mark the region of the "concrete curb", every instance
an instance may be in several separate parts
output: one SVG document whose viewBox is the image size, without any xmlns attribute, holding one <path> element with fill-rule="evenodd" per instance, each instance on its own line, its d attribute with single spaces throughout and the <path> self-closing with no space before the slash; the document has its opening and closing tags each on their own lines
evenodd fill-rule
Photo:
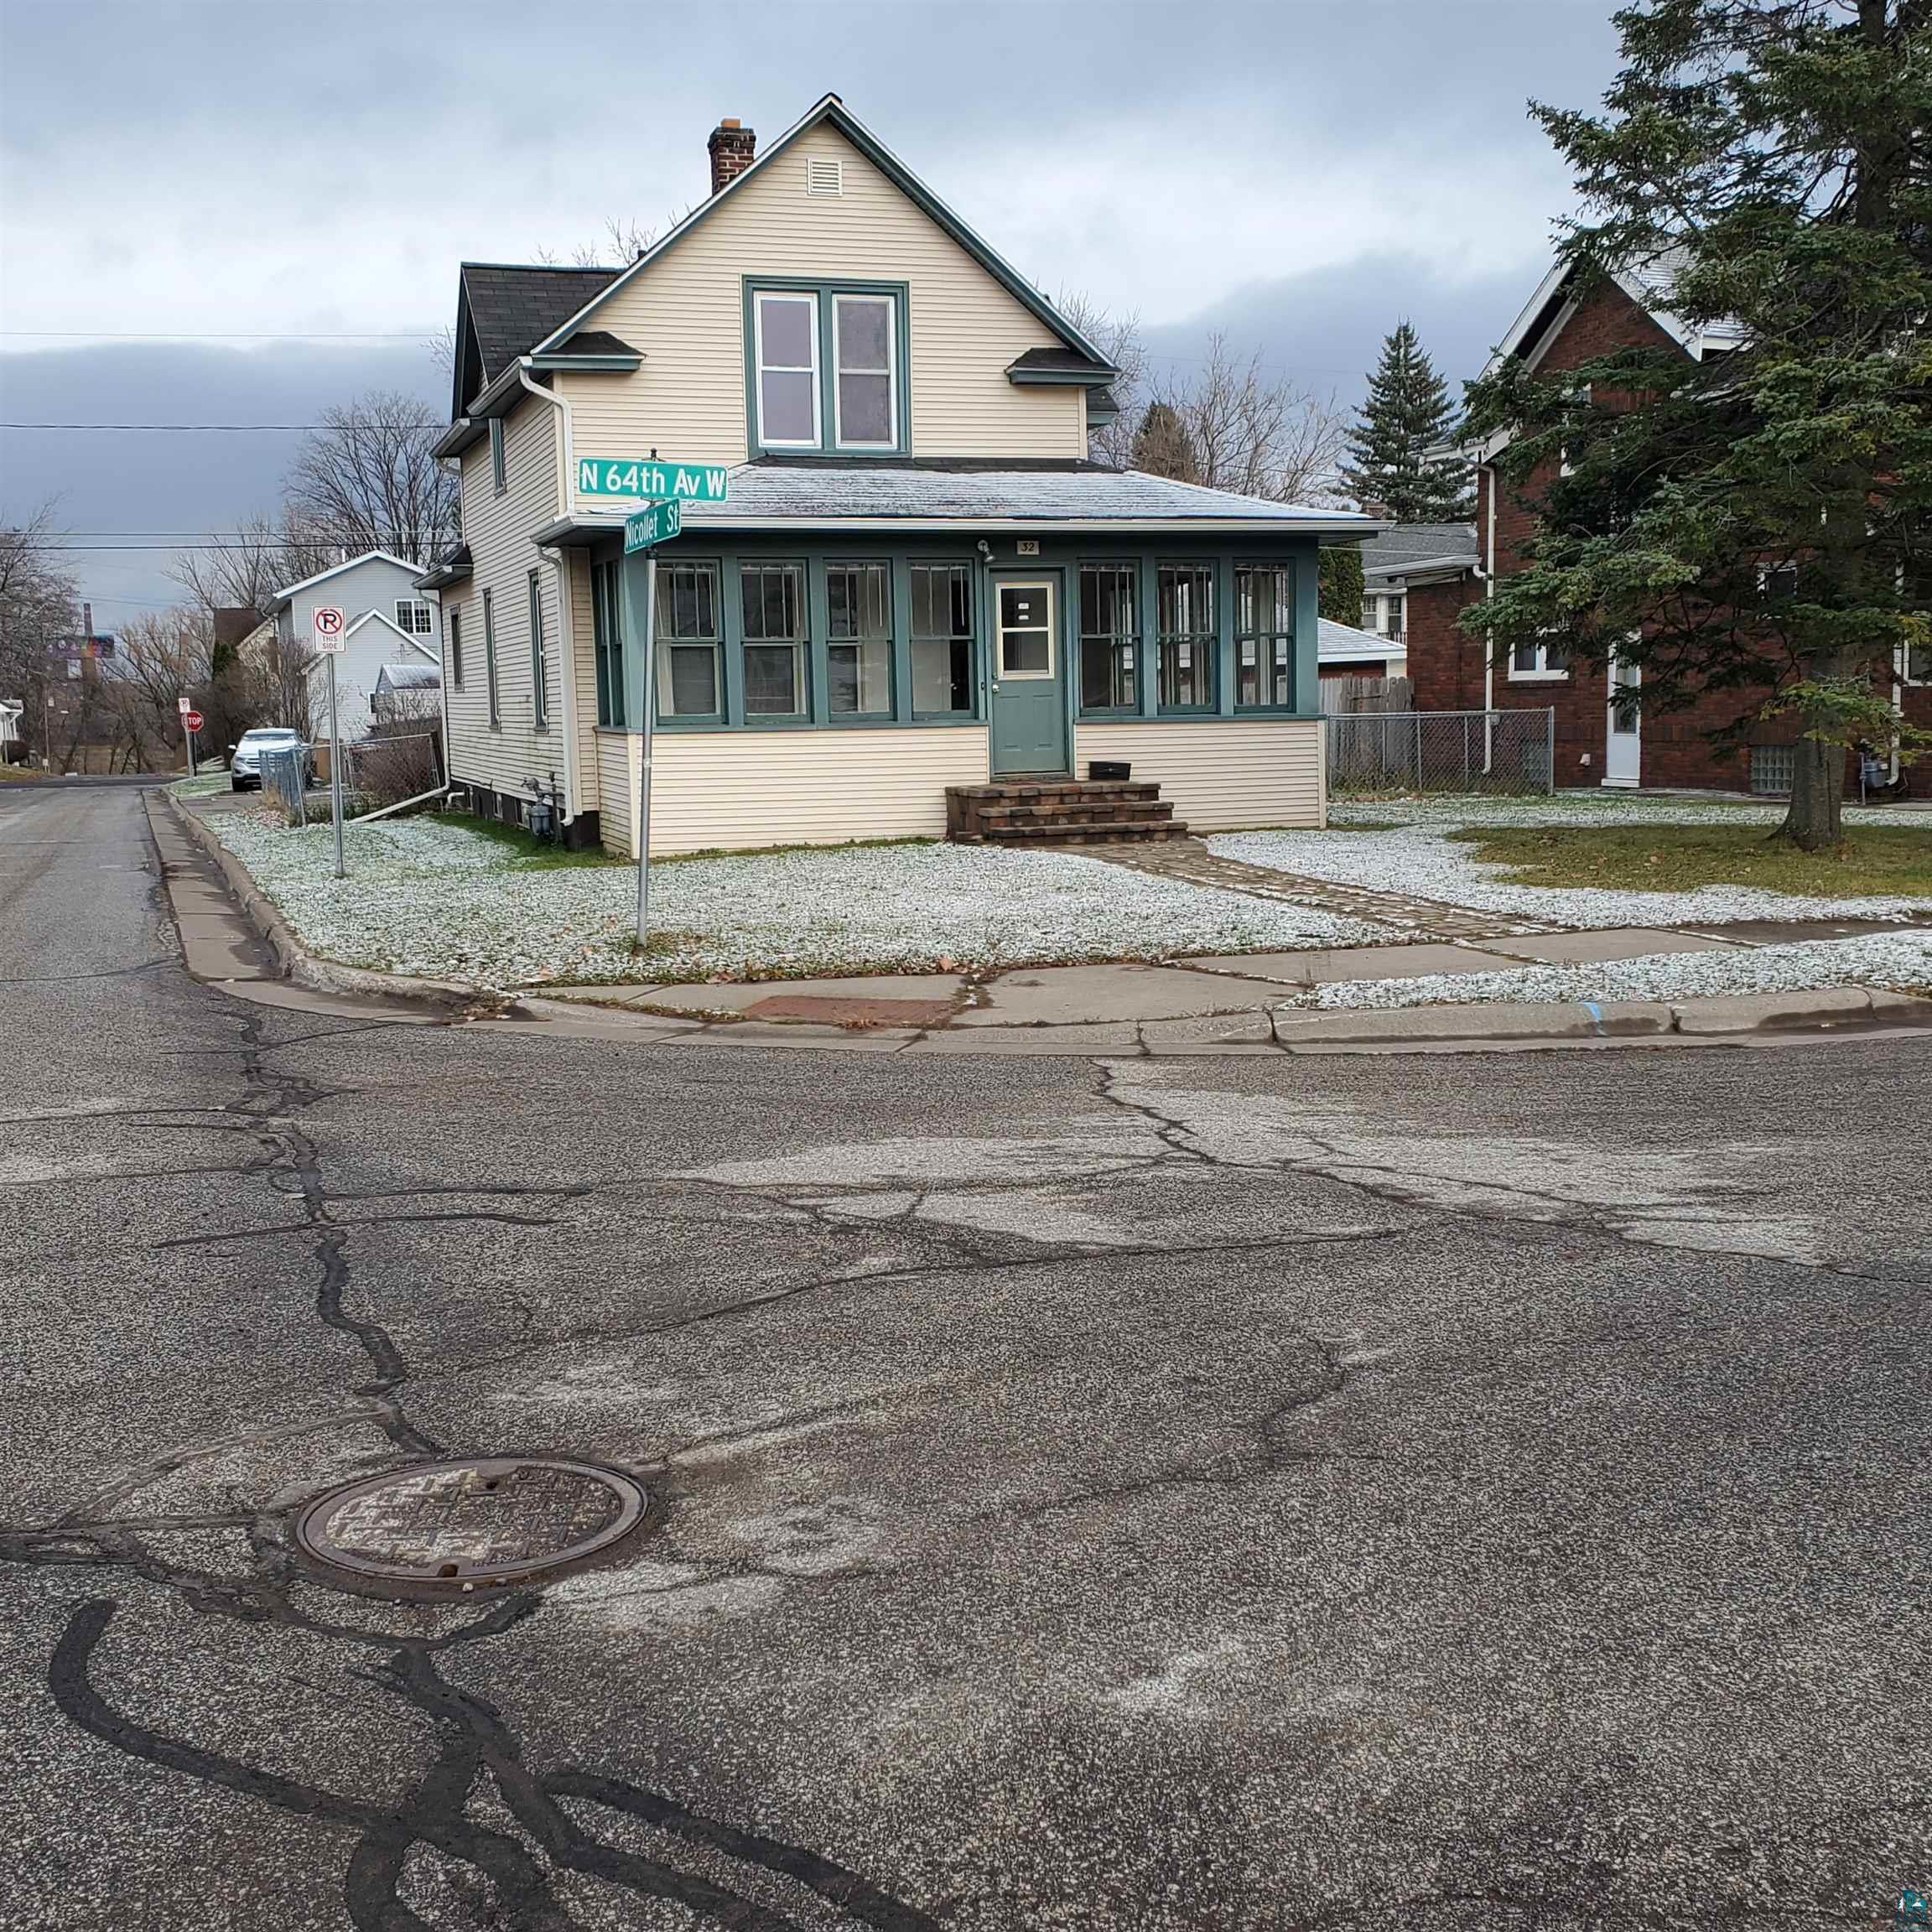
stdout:
<svg viewBox="0 0 1932 1932">
<path fill-rule="evenodd" d="M 1471 1004 L 1319 1012 L 1284 1005 L 1175 1019 L 1128 1019 L 913 1029 L 750 1019 L 731 1013 L 653 1010 L 648 985 L 530 989 L 512 997 L 470 984 L 386 974 L 319 959 L 304 948 L 268 896 L 205 822 L 164 788 L 160 793 L 176 824 L 213 862 L 247 919 L 273 953 L 283 979 L 318 993 L 407 1000 L 471 1019 L 551 1025 L 564 1036 L 588 1036 L 667 1047 L 754 1047 L 948 1057 L 990 1055 L 1109 1057 L 1291 1057 L 1298 1053 L 1434 1052 L 1744 1043 L 1754 1037 L 1896 1030 L 1932 1031 L 1932 998 L 1861 988 L 1716 996 L 1688 1000 Z"/>
<path fill-rule="evenodd" d="M 495 1013 L 515 1003 L 479 986 L 357 969 L 316 958 L 304 948 L 273 903 L 240 860 L 222 845 L 210 828 L 164 787 L 160 792 L 176 823 L 214 863 L 244 915 L 273 953 L 283 979 L 320 993 L 412 1000 L 454 1013 L 484 1008 Z"/>
</svg>

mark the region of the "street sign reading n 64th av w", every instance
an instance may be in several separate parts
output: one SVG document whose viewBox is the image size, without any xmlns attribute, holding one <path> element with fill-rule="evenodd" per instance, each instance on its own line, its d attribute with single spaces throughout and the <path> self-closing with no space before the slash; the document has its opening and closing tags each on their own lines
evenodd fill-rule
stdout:
<svg viewBox="0 0 1932 1932">
<path fill-rule="evenodd" d="M 701 465 L 658 460 L 611 460 L 586 457 L 577 460 L 577 489 L 580 495 L 612 496 L 648 500 L 678 500 L 721 502 L 728 501 L 729 470 L 725 465 Z"/>
<path fill-rule="evenodd" d="M 624 528 L 626 555 L 646 549 L 680 534 L 683 511 L 678 500 L 652 504 L 626 519 Z"/>
</svg>

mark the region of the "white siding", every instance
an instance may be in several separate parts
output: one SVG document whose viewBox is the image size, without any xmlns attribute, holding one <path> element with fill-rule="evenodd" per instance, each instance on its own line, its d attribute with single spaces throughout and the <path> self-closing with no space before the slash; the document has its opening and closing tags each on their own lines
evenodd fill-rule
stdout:
<svg viewBox="0 0 1932 1932">
<path fill-rule="evenodd" d="M 626 858 L 636 857 L 633 817 L 637 776 L 641 768 L 641 735 L 610 729 L 595 732 L 593 747 L 598 767 L 600 838 L 605 850 Z"/>
<path fill-rule="evenodd" d="M 610 331 L 645 354 L 643 366 L 631 375 L 560 374 L 559 391 L 573 405 L 574 456 L 644 457 L 653 447 L 673 459 L 714 463 L 745 460 L 746 444 L 742 279 L 746 275 L 905 282 L 909 288 L 911 430 L 915 456 L 1073 458 L 1085 455 L 1084 394 L 1076 387 L 1016 387 L 1005 378 L 1005 366 L 1027 349 L 1058 345 L 1048 329 L 835 131 L 822 125 L 756 177 L 595 314 L 585 326 Z M 805 162 L 813 153 L 844 160 L 844 194 L 808 198 L 804 191 Z M 610 507 L 610 500 L 589 498 L 584 506 Z"/>
<path fill-rule="evenodd" d="M 371 610 L 394 623 L 397 601 L 421 601 L 430 606 L 433 630 L 418 640 L 434 659 L 437 652 L 438 597 L 414 588 L 418 569 L 372 557 L 299 592 L 275 621 L 278 636 L 306 656 L 313 648 L 314 610 L 331 606 L 343 610 L 349 628 Z M 381 664 L 414 660 L 418 654 L 385 625 L 365 623 L 336 657 L 339 727 L 345 743 L 366 737 L 371 724 L 369 701 Z M 309 672 L 309 730 L 315 742 L 324 742 L 327 730 L 327 671 L 318 661 Z"/>
<path fill-rule="evenodd" d="M 519 406 L 506 422 L 506 491 L 495 492 L 487 437 L 473 444 L 460 459 L 464 533 L 474 561 L 471 579 L 444 593 L 444 609 L 462 610 L 464 683 L 448 691 L 453 775 L 527 797 L 526 780 L 563 782 L 566 756 L 557 589 L 554 570 L 530 538 L 556 516 L 560 436 L 556 410 L 532 397 Z M 527 585 L 532 569 L 538 570 L 549 658 L 548 732 L 535 730 Z M 490 727 L 482 592 L 492 590 L 501 726 Z"/>
<path fill-rule="evenodd" d="M 1130 760 L 1135 780 L 1159 782 L 1177 818 L 1196 832 L 1257 826 L 1318 827 L 1326 823 L 1324 726 L 1320 719 L 1208 721 L 1079 724 L 1076 731 L 1077 770 L 1083 771 L 1089 759 Z"/>
<path fill-rule="evenodd" d="M 988 774 L 987 732 L 984 725 L 901 729 L 655 734 L 651 847 L 652 854 L 904 837 L 943 837 L 947 786 L 984 783 Z M 622 813 L 623 844 L 618 846 L 619 814 L 606 808 L 603 834 L 607 846 L 630 851 L 629 811 Z"/>
</svg>

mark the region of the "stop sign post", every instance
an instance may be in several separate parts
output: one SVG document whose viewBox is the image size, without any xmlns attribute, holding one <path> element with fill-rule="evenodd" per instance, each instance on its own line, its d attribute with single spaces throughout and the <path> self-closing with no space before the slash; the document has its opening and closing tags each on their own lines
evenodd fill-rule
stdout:
<svg viewBox="0 0 1932 1932">
<path fill-rule="evenodd" d="M 337 693 L 335 659 L 345 646 L 345 614 L 340 606 L 315 606 L 310 617 L 315 652 L 326 657 L 328 662 L 328 703 L 331 808 L 335 847 L 334 875 L 339 879 L 345 876 L 340 754 L 337 719 Z"/>
<path fill-rule="evenodd" d="M 204 721 L 200 714 L 194 709 L 192 700 L 184 694 L 178 698 L 178 710 L 181 721 L 190 778 L 196 776 L 197 770 L 194 741 L 194 735 Z"/>
<path fill-rule="evenodd" d="M 202 729 L 205 720 L 203 714 L 199 710 L 190 709 L 183 714 L 185 728 L 190 735 L 199 732 Z"/>
</svg>

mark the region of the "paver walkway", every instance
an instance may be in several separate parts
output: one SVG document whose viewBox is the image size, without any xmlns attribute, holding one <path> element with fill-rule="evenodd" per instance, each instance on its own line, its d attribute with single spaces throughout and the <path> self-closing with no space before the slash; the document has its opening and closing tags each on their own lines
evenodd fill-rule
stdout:
<svg viewBox="0 0 1932 1932">
<path fill-rule="evenodd" d="M 1196 840 L 1179 840 L 1145 845 L 1095 845 L 1082 849 L 1083 854 L 1152 875 L 1374 922 L 1418 937 L 1471 940 L 1552 933 L 1569 928 L 1524 917 L 1481 911 L 1450 904 L 1276 870 L 1216 854 Z"/>
</svg>

